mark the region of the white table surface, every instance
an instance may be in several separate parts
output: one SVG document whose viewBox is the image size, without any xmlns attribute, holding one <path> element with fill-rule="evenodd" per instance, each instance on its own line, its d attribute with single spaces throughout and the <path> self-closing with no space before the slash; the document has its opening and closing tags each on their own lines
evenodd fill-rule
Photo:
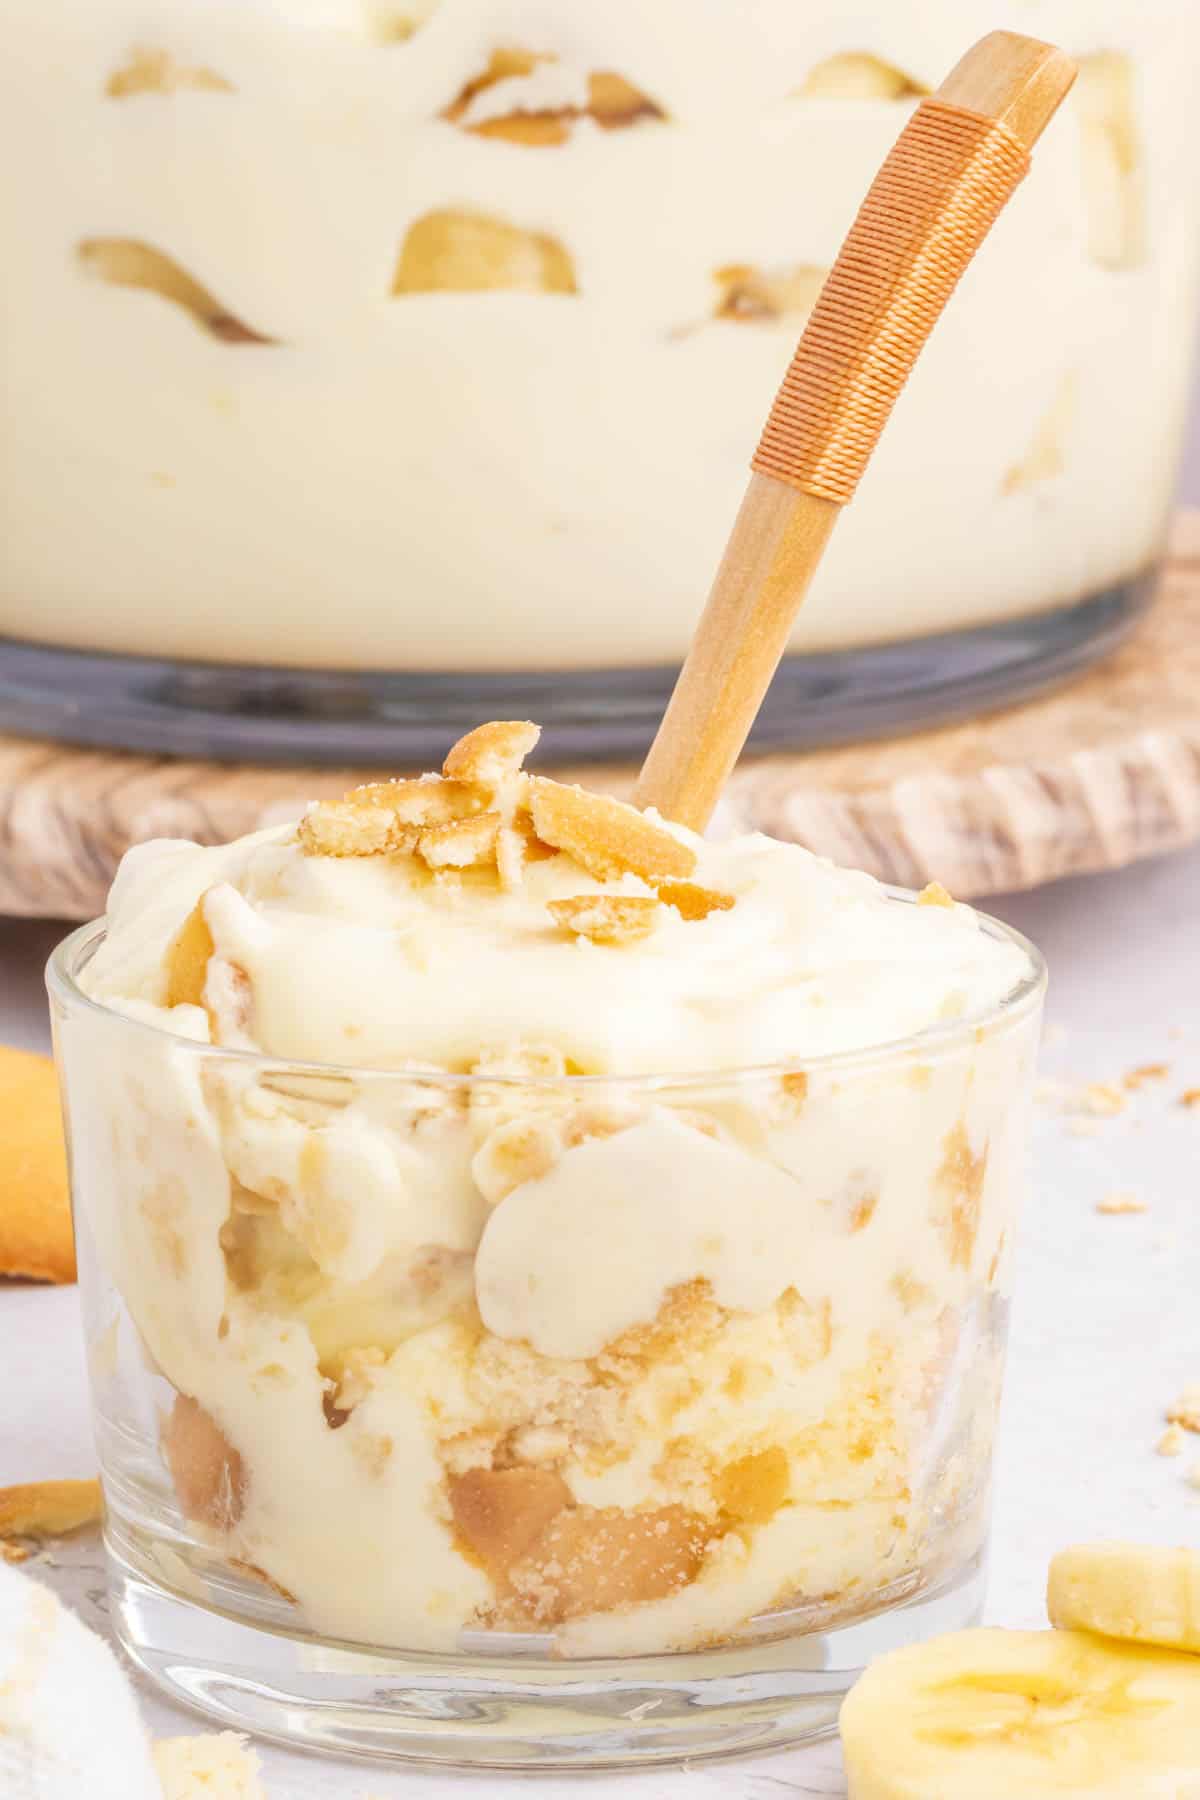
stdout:
<svg viewBox="0 0 1200 1800">
<path fill-rule="evenodd" d="M 1134 1095 L 1126 1111 L 1079 1136 L 1065 1117 L 1043 1104 L 1036 1124 L 1032 1187 L 1025 1217 L 998 1471 L 994 1557 L 988 1616 L 995 1624 L 1043 1624 L 1042 1595 L 1047 1558 L 1062 1543 L 1096 1535 L 1200 1543 L 1200 1491 L 1187 1477 L 1200 1463 L 1200 1436 L 1172 1461 L 1154 1454 L 1164 1408 L 1200 1371 L 1200 1111 L 1180 1108 L 1179 1092 L 1200 1082 L 1200 848 L 1123 872 L 1067 882 L 992 907 L 1040 943 L 1053 970 L 1045 1070 L 1070 1079 L 1116 1081 L 1138 1064 L 1168 1062 L 1171 1076 Z M 473 1777 L 373 1769 L 266 1750 L 262 1758 L 271 1800 L 415 1800 L 415 1796 L 510 1796 L 536 1788 L 549 1800 L 580 1793 L 595 1800 L 772 1800 L 773 1795 L 844 1795 L 836 1744 L 771 1757 L 628 1777 Z M 0 1367 L 12 1373 L 0 1404 L 0 1483 L 93 1472 L 75 1291 L 8 1285 L 0 1293 Z M 54 927 L 0 921 L 0 1040 L 41 1046 L 47 1039 L 39 969 L 57 934 Z M 54 1561 L 27 1565 L 79 1606 L 89 1623 L 103 1627 L 97 1550 L 88 1545 Z M 194 1719 L 143 1693 L 146 1720 L 159 1735 L 199 1729 Z M 1117 1190 L 1134 1192 L 1150 1205 L 1145 1215 L 1102 1216 L 1095 1202 Z"/>
</svg>

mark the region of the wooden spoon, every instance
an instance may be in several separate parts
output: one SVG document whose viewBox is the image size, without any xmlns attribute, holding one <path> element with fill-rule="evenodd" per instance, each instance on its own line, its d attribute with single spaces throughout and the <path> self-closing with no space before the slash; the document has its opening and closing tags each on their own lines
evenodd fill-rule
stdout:
<svg viewBox="0 0 1200 1800">
<path fill-rule="evenodd" d="M 1076 67 L 1061 50 L 1031 38 L 996 31 L 975 44 L 936 92 L 918 106 L 876 178 L 817 302 L 763 431 L 749 485 L 695 637 L 637 784 L 635 803 L 702 831 L 751 729 L 839 513 L 849 502 L 912 366 L 962 274 L 1029 166 L 1029 152 L 1076 79 Z"/>
</svg>

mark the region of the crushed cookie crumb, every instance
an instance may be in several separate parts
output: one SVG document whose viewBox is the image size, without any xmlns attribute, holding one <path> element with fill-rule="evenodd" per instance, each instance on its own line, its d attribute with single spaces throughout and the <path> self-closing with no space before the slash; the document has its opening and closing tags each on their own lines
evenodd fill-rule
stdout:
<svg viewBox="0 0 1200 1800">
<path fill-rule="evenodd" d="M 942 1161 L 934 1179 L 935 1203 L 931 1218 L 942 1235 L 946 1254 L 952 1267 L 970 1269 L 980 1222 L 990 1146 L 985 1142 L 978 1154 L 973 1150 L 964 1123 L 961 1119 L 944 1137 Z"/>
<path fill-rule="evenodd" d="M 643 940 L 654 932 L 662 912 L 659 901 L 652 897 L 597 894 L 571 897 L 549 902 L 547 909 L 561 928 L 598 944 L 609 946 L 626 945 Z"/>
<path fill-rule="evenodd" d="M 1179 1099 L 1179 1105 L 1186 1109 L 1193 1109 L 1200 1110 L 1200 1087 L 1193 1087 L 1183 1091 Z"/>
<path fill-rule="evenodd" d="M 1179 1423 L 1170 1424 L 1156 1444 L 1156 1453 L 1163 1457 L 1176 1457 L 1182 1453 L 1185 1443 L 1185 1434 Z"/>
<path fill-rule="evenodd" d="M 1080 1110 L 1094 1117 L 1104 1117 L 1115 1116 L 1124 1110 L 1127 1104 L 1124 1093 L 1114 1083 L 1093 1082 L 1084 1087 L 1079 1097 Z"/>
<path fill-rule="evenodd" d="M 658 884 L 656 889 L 660 902 L 677 910 L 685 921 L 696 921 L 705 918 L 710 912 L 730 910 L 736 903 L 735 897 L 688 881 L 669 881 Z"/>
<path fill-rule="evenodd" d="M 878 1205 L 879 1193 L 877 1187 L 860 1187 L 850 1195 L 850 1209 L 847 1223 L 849 1232 L 852 1236 L 866 1228 L 873 1218 Z"/>
<path fill-rule="evenodd" d="M 299 841 L 306 854 L 352 857 L 413 852 L 421 831 L 485 812 L 489 795 L 477 786 L 436 776 L 366 784 L 351 790 L 341 801 L 316 802 L 299 822 Z"/>
<path fill-rule="evenodd" d="M 648 880 L 687 879 L 695 872 L 696 853 L 663 826 L 622 802 L 534 775 L 529 780 L 529 797 L 534 829 L 542 843 L 566 852 L 598 881 L 632 873 Z"/>
<path fill-rule="evenodd" d="M 366 857 L 411 851 L 415 846 L 417 828 L 426 820 L 404 816 L 415 809 L 402 790 L 418 787 L 417 782 L 378 783 L 352 790 L 341 800 L 314 803 L 299 822 L 298 837 L 305 854 L 336 857 Z"/>
<path fill-rule="evenodd" d="M 781 1123 L 787 1123 L 799 1117 L 806 1105 L 809 1082 L 807 1071 L 801 1070 L 786 1072 L 779 1078 L 777 1096 L 771 1108 L 772 1115 Z"/>
<path fill-rule="evenodd" d="M 1174 1403 L 1167 1410 L 1165 1415 L 1169 1424 L 1177 1425 L 1190 1432 L 1200 1434 L 1200 1384 L 1192 1384 L 1185 1388 Z"/>
<path fill-rule="evenodd" d="M 1035 1097 L 1040 1103 L 1073 1119 L 1084 1123 L 1085 1128 L 1079 1135 L 1090 1134 L 1096 1120 L 1118 1115 L 1128 1107 L 1128 1093 L 1122 1086 L 1112 1082 L 1091 1082 L 1081 1085 L 1055 1078 L 1046 1078 L 1039 1081 L 1035 1089 Z"/>
<path fill-rule="evenodd" d="M 1130 1092 L 1136 1092 L 1149 1082 L 1166 1079 L 1169 1074 L 1169 1067 L 1164 1061 L 1140 1065 L 1126 1073 L 1123 1079 L 1123 1087 Z"/>
<path fill-rule="evenodd" d="M 522 889 L 526 854 L 526 840 L 522 833 L 511 825 L 500 825 L 497 835 L 495 850 L 496 864 L 501 886 L 505 892 L 518 892 Z"/>
<path fill-rule="evenodd" d="M 401 778 L 387 782 L 366 784 L 351 790 L 345 797 L 345 804 L 386 808 L 403 824 L 421 827 L 435 826 L 487 809 L 486 796 L 469 784 L 436 776 L 424 776 L 416 778 Z"/>
<path fill-rule="evenodd" d="M 7 1563 L 18 1564 L 28 1560 L 32 1553 L 28 1547 L 20 1544 L 9 1542 L 5 1542 L 0 1545 L 0 1559 Z"/>
<path fill-rule="evenodd" d="M 417 853 L 431 869 L 464 869 L 495 863 L 501 819 L 498 813 L 486 812 L 421 829 L 416 841 Z"/>
<path fill-rule="evenodd" d="M 925 906 L 935 906 L 943 908 L 953 908 L 956 904 L 951 894 L 940 882 L 935 880 L 928 883 L 921 891 L 918 897 L 918 905 Z"/>
<path fill-rule="evenodd" d="M 301 819 L 298 830 L 300 845 L 305 854 L 338 858 L 375 856 L 410 848 L 416 836 L 405 830 L 392 811 L 384 807 L 344 800 L 315 803 Z"/>
<path fill-rule="evenodd" d="M 1124 1192 L 1113 1192 L 1096 1203 L 1096 1211 L 1101 1214 L 1109 1215 L 1144 1214 L 1149 1210 L 1148 1205 L 1132 1193 Z"/>
<path fill-rule="evenodd" d="M 1192 1465 L 1185 1478 L 1189 1486 L 1200 1491 L 1200 1462 Z"/>
<path fill-rule="evenodd" d="M 469 732 L 452 747 L 443 764 L 443 775 L 449 779 L 494 788 L 521 769 L 526 758 L 537 745 L 541 734 L 540 727 L 529 721 L 494 721 L 482 725 Z"/>
</svg>

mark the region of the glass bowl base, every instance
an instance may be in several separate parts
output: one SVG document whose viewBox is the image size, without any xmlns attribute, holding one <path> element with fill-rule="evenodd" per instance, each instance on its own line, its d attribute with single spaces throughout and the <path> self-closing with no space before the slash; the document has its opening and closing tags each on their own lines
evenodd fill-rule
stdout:
<svg viewBox="0 0 1200 1800">
<path fill-rule="evenodd" d="M 47 737 L 73 744 L 218 761 L 322 765 L 437 766 L 450 740 L 488 718 L 530 717 L 546 727 L 556 759 L 640 758 L 650 744 L 675 680 L 675 668 L 493 674 L 336 672 L 192 662 L 92 653 L 0 638 L 0 731 Z M 1079 671 L 1114 648 L 1143 612 L 1153 594 L 1157 571 L 1151 570 L 1066 606 L 1002 622 L 880 646 L 785 658 L 757 719 L 750 745 L 760 750 L 802 750 L 928 727 L 1029 697 Z"/>
<path fill-rule="evenodd" d="M 775 1750 L 832 1733 L 844 1695 L 866 1662 L 886 1650 L 978 1622 L 985 1581 L 981 1556 L 946 1583 L 832 1630 L 751 1641 L 726 1650 L 560 1663 L 538 1655 L 422 1656 L 357 1649 L 238 1621 L 164 1589 L 126 1561 L 109 1541 L 110 1616 L 125 1651 L 166 1696 L 227 1728 L 297 1748 L 340 1756 L 499 1770 L 621 1769 Z"/>
</svg>

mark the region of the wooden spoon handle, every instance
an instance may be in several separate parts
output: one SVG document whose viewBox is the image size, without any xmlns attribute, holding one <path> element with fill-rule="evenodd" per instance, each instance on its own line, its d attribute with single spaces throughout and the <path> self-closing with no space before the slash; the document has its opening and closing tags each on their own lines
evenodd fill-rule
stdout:
<svg viewBox="0 0 1200 1800">
<path fill-rule="evenodd" d="M 813 310 L 763 431 L 749 485 L 688 656 L 636 787 L 636 802 L 702 831 L 746 740 L 840 510 L 849 502 L 910 371 L 962 274 L 1029 166 L 1029 151 L 1073 84 L 1076 68 L 1059 49 L 1029 38 L 997 31 L 973 46 L 936 93 L 918 106 L 872 185 Z"/>
</svg>

